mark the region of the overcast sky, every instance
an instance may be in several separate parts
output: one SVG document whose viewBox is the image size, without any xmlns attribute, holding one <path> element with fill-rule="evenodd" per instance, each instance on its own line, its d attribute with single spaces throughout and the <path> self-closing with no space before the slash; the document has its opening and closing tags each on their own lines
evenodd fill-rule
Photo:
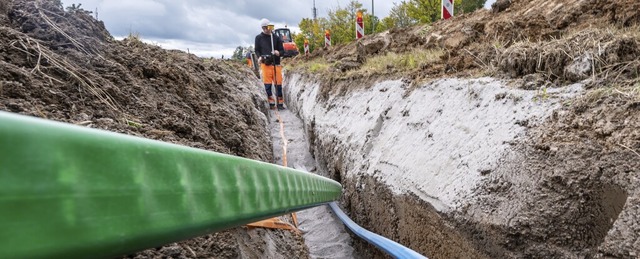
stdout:
<svg viewBox="0 0 640 259">
<path fill-rule="evenodd" d="M 278 27 L 287 25 L 294 31 L 298 30 L 297 26 L 301 19 L 312 17 L 313 0 L 277 0 L 273 1 L 255 0 L 119 0 L 62 0 L 64 7 L 74 4 L 82 4 L 81 8 L 98 13 L 98 19 L 103 21 L 106 27 L 113 36 L 117 38 L 125 37 L 131 32 L 139 34 L 144 41 L 156 44 L 168 49 L 178 49 L 190 52 L 203 57 L 230 57 L 237 46 L 248 46 L 253 45 L 255 36 L 260 32 L 259 20 L 266 17 Z M 345 7 L 350 0 L 315 0 L 318 13 L 318 17 L 326 17 L 329 10 L 333 10 L 339 7 Z M 374 14 L 381 18 L 388 16 L 389 11 L 398 0 L 373 0 L 375 6 Z M 372 0 L 360 1 L 365 9 L 371 12 Z M 496 0 L 488 0 L 486 6 L 490 6 Z"/>
</svg>

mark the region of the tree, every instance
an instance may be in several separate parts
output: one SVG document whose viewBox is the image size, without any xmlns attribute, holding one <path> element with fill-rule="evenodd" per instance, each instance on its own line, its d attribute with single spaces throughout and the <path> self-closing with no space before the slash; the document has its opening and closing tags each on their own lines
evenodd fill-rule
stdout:
<svg viewBox="0 0 640 259">
<path fill-rule="evenodd" d="M 254 52 L 254 50 L 253 46 L 251 46 L 243 48 L 243 60 L 247 55 L 248 54 Z"/>
<path fill-rule="evenodd" d="M 244 48 L 242 46 L 238 46 L 233 53 L 231 59 L 238 60 L 243 60 L 244 58 Z"/>
<path fill-rule="evenodd" d="M 376 32 L 382 32 L 388 30 L 397 26 L 396 21 L 395 19 L 394 19 L 390 16 L 383 18 L 381 22 L 376 23 Z"/>
<path fill-rule="evenodd" d="M 328 28 L 331 32 L 332 45 L 333 44 L 335 45 L 343 43 L 347 43 L 351 41 L 355 38 L 355 13 L 350 13 L 348 9 L 342 8 L 338 8 L 334 10 L 329 10 L 328 15 Z"/>
<path fill-rule="evenodd" d="M 390 16 L 381 19 L 366 12 L 367 11 L 359 1 L 351 0 L 346 7 L 330 10 L 328 14 L 328 19 L 320 18 L 316 21 L 308 18 L 303 18 L 299 25 L 301 33 L 294 36 L 294 40 L 301 51 L 304 51 L 304 38 L 309 40 L 310 51 L 313 52 L 315 48 L 324 46 L 324 33 L 325 29 L 330 30 L 331 34 L 332 44 L 341 44 L 355 41 L 356 34 L 355 21 L 357 11 L 363 12 L 364 28 L 367 35 L 374 33 L 381 32 L 399 26 L 404 27 L 416 24 L 419 20 L 409 16 L 408 10 L 411 3 L 404 1 L 400 4 L 395 5 Z M 376 27 L 371 29 L 371 20 L 375 21 Z"/>
<path fill-rule="evenodd" d="M 381 32 L 385 30 L 384 29 L 382 30 L 378 29 L 380 28 L 380 19 L 376 16 L 372 16 L 371 14 L 365 13 L 364 12 L 363 16 L 365 35 L 369 35 L 377 32 Z M 374 23 L 376 27 L 375 30 L 371 28 L 372 20 L 374 20 Z M 353 22 L 354 24 L 355 22 L 355 17 Z"/>
<path fill-rule="evenodd" d="M 356 33 L 355 20 L 356 22 L 356 12 L 359 11 L 363 12 L 363 16 L 365 27 L 365 34 L 370 34 L 373 30 L 366 24 L 370 24 L 371 19 L 378 19 L 377 17 L 367 14 L 367 10 L 362 8 L 363 5 L 357 1 L 351 0 L 347 6 L 347 7 L 329 11 L 328 27 L 331 31 L 332 40 L 332 44 L 340 44 L 355 41 Z"/>
<path fill-rule="evenodd" d="M 486 2 L 486 0 L 465 0 L 460 3 L 456 2 L 457 5 L 454 6 L 455 10 L 455 13 L 460 14 L 466 13 L 470 13 L 478 9 L 483 8 Z"/>
<path fill-rule="evenodd" d="M 329 22 L 324 18 L 319 18 L 315 20 L 308 18 L 303 18 L 298 26 L 302 32 L 293 36 L 293 38 L 299 50 L 302 52 L 304 51 L 304 40 L 305 38 L 309 40 L 309 44 L 310 52 L 312 52 L 317 48 L 322 48 L 324 45 L 324 28 L 328 27 L 326 24 Z"/>
<path fill-rule="evenodd" d="M 389 16 L 385 17 L 380 21 L 377 21 L 376 24 L 375 32 L 381 32 L 397 27 L 407 27 L 416 24 L 418 21 L 415 19 L 410 17 L 408 11 L 410 3 L 406 2 L 407 1 L 403 1 L 399 4 L 394 2 L 394 7 L 390 10 Z"/>
<path fill-rule="evenodd" d="M 407 8 L 407 13 L 409 17 L 422 23 L 431 23 L 439 19 L 440 19 L 440 14 L 441 0 L 409 0 Z"/>
<path fill-rule="evenodd" d="M 431 23 L 441 19 L 441 14 L 442 0 L 410 0 L 407 4 L 407 13 L 409 17 L 422 23 Z M 456 6 L 461 6 L 463 0 L 454 0 L 454 6 L 455 10 L 459 10 Z M 464 2 L 470 1 L 469 0 L 465 0 Z"/>
<path fill-rule="evenodd" d="M 389 19 L 393 20 L 394 27 L 406 27 L 411 26 L 417 23 L 417 20 L 409 16 L 409 3 L 403 0 L 400 4 L 394 3 L 394 7 L 390 10 Z M 383 21 L 384 23 L 384 18 Z"/>
</svg>

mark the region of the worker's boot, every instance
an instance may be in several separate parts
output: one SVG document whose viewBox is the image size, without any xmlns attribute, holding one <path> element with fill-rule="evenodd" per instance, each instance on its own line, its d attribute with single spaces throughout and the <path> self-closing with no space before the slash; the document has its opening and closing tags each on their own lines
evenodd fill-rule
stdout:
<svg viewBox="0 0 640 259">
<path fill-rule="evenodd" d="M 274 100 L 273 96 L 269 96 L 268 99 L 270 109 L 274 110 L 276 105 L 275 102 L 275 98 Z"/>
<path fill-rule="evenodd" d="M 277 97 L 278 101 L 278 102 L 277 106 L 278 110 L 283 110 L 285 109 L 284 104 L 284 102 L 283 97 Z"/>
</svg>

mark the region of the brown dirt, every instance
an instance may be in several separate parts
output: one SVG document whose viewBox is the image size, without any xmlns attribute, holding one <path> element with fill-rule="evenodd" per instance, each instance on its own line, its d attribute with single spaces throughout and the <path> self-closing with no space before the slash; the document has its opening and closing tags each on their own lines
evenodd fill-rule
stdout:
<svg viewBox="0 0 640 259">
<path fill-rule="evenodd" d="M 470 77 L 491 76 L 503 79 L 514 87 L 538 91 L 547 87 L 559 87 L 578 82 L 584 83 L 588 91 L 582 96 L 568 102 L 545 124 L 530 128 L 526 140 L 511 143 L 513 151 L 496 170 L 485 172 L 489 179 L 479 186 L 477 191 L 483 194 L 461 215 L 439 215 L 427 205 L 406 205 L 416 201 L 408 197 L 394 197 L 375 179 L 365 176 L 353 179 L 340 175 L 341 159 L 331 159 L 328 170 L 333 178 L 341 181 L 346 189 L 342 202 L 356 222 L 376 232 L 400 241 L 419 252 L 462 258 L 633 258 L 639 257 L 640 209 L 640 170 L 640 58 L 640 2 L 636 0 L 562 0 L 499 0 L 492 10 L 483 10 L 427 25 L 392 30 L 388 33 L 367 36 L 358 42 L 317 51 L 307 58 L 299 57 L 289 67 L 292 72 L 303 74 L 320 82 L 321 98 L 329 104 L 332 96 L 348 96 L 351 91 L 368 87 L 375 81 L 401 78 L 418 87 L 426 81 L 447 77 Z M 368 58 L 390 52 L 400 53 L 414 51 L 418 49 L 442 49 L 446 54 L 429 66 L 407 71 L 385 71 L 366 76 L 349 71 L 358 71 Z M 471 241 L 473 247 L 442 247 L 442 242 L 429 245 L 433 232 L 437 238 L 451 240 L 455 243 Z M 329 63 L 329 74 L 313 74 L 304 69 L 305 63 Z M 315 138 L 316 155 L 321 161 L 325 147 L 329 156 L 340 143 L 323 143 Z M 432 222 L 456 225 L 445 236 Z M 405 206 L 415 206 L 420 218 L 407 214 Z M 484 222 L 468 221 L 468 215 L 482 215 Z M 510 219 L 506 227 L 495 222 L 505 217 Z M 514 208 L 514 200 L 522 201 L 524 208 Z M 372 249 L 365 244 L 360 244 L 360 252 Z M 403 234 L 403 223 L 413 227 Z M 412 235 L 424 239 L 414 243 Z"/>
<path fill-rule="evenodd" d="M 179 51 L 169 51 L 141 42 L 138 38 L 130 37 L 122 41 L 114 40 L 100 21 L 94 20 L 88 12 L 81 10 L 65 12 L 60 1 L 0 0 L 0 110 L 34 116 L 158 140 L 270 162 L 273 158 L 264 102 L 256 89 L 259 83 L 246 67 L 238 63 L 204 59 Z M 239 258 L 263 258 L 267 257 L 304 258 L 309 255 L 300 235 L 283 231 L 249 230 L 244 227 L 230 230 L 142 252 L 129 256 L 135 258 Z"/>
<path fill-rule="evenodd" d="M 290 231 L 282 230 L 252 229 L 238 228 L 233 230 L 220 232 L 182 242 L 176 243 L 153 249 L 142 251 L 136 254 L 123 257 L 124 258 L 138 259 L 155 258 L 269 258 L 309 258 L 308 254 L 308 250 L 301 235 Z"/>
<path fill-rule="evenodd" d="M 358 42 L 318 50 L 308 57 L 298 56 L 289 66 L 293 71 L 308 73 L 298 68 L 300 64 L 322 60 L 330 65 L 329 72 L 320 76 L 322 96 L 326 98 L 332 95 L 342 95 L 376 80 L 404 78 L 417 83 L 450 76 L 463 77 L 492 76 L 514 79 L 538 73 L 546 81 L 533 87 L 540 87 L 546 83 L 565 84 L 591 78 L 591 86 L 610 81 L 614 77 L 617 82 L 637 79 L 640 63 L 636 57 L 640 51 L 638 27 L 640 23 L 640 15 L 636 12 L 640 7 L 640 3 L 634 0 L 612 1 L 590 1 L 568 0 L 561 1 L 541 0 L 513 0 L 496 3 L 502 10 L 481 10 L 455 17 L 450 20 L 407 28 L 394 29 L 388 32 L 365 37 Z M 443 49 L 445 53 L 440 60 L 429 65 L 411 70 L 397 71 L 390 69 L 364 78 L 358 73 L 348 73 L 359 69 L 368 58 L 390 52 L 399 53 L 411 52 L 416 49 Z"/>
<path fill-rule="evenodd" d="M 341 182 L 346 186 L 351 186 L 355 185 L 361 187 L 354 189 L 348 188 L 345 192 L 341 201 L 350 213 L 350 217 L 360 225 L 366 229 L 396 241 L 413 250 L 430 258 L 491 258 L 486 255 L 487 248 L 480 249 L 473 246 L 468 237 L 447 223 L 447 218 L 439 213 L 428 203 L 412 195 L 393 195 L 388 186 L 371 176 L 365 176 L 358 179 L 348 178 Z M 390 258 L 384 252 L 370 244 L 361 241 L 355 243 L 355 248 L 365 258 Z M 446 239 L 446 245 L 441 241 Z"/>
<path fill-rule="evenodd" d="M 593 93 L 577 100 L 574 105 L 557 110 L 544 127 L 532 129 L 529 140 L 513 143 L 515 151 L 507 162 L 493 172 L 487 181 L 477 188 L 483 193 L 468 210 L 476 211 L 480 208 L 494 208 L 497 214 L 509 214 L 512 223 L 507 229 L 497 229 L 490 224 L 472 230 L 487 233 L 499 238 L 491 239 L 491 245 L 506 247 L 511 256 L 522 255 L 526 257 L 570 257 L 575 254 L 581 257 L 610 256 L 621 258 L 634 257 L 640 248 L 628 241 L 635 239 L 640 228 L 637 213 L 638 185 L 638 169 L 640 165 L 640 155 L 636 151 L 640 145 L 640 115 L 639 108 L 640 98 L 633 98 L 625 93 Z M 523 201 L 531 209 L 513 210 L 513 200 Z"/>
</svg>

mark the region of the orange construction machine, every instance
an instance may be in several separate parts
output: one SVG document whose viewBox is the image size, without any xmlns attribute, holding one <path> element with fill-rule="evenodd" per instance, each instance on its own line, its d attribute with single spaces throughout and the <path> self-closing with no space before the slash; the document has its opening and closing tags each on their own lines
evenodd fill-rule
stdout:
<svg viewBox="0 0 640 259">
<path fill-rule="evenodd" d="M 299 53 L 298 49 L 296 45 L 291 36 L 290 30 L 285 26 L 284 28 L 279 28 L 275 30 L 274 31 L 275 35 L 281 38 L 283 42 L 284 52 L 283 57 L 292 57 L 298 55 Z"/>
</svg>

